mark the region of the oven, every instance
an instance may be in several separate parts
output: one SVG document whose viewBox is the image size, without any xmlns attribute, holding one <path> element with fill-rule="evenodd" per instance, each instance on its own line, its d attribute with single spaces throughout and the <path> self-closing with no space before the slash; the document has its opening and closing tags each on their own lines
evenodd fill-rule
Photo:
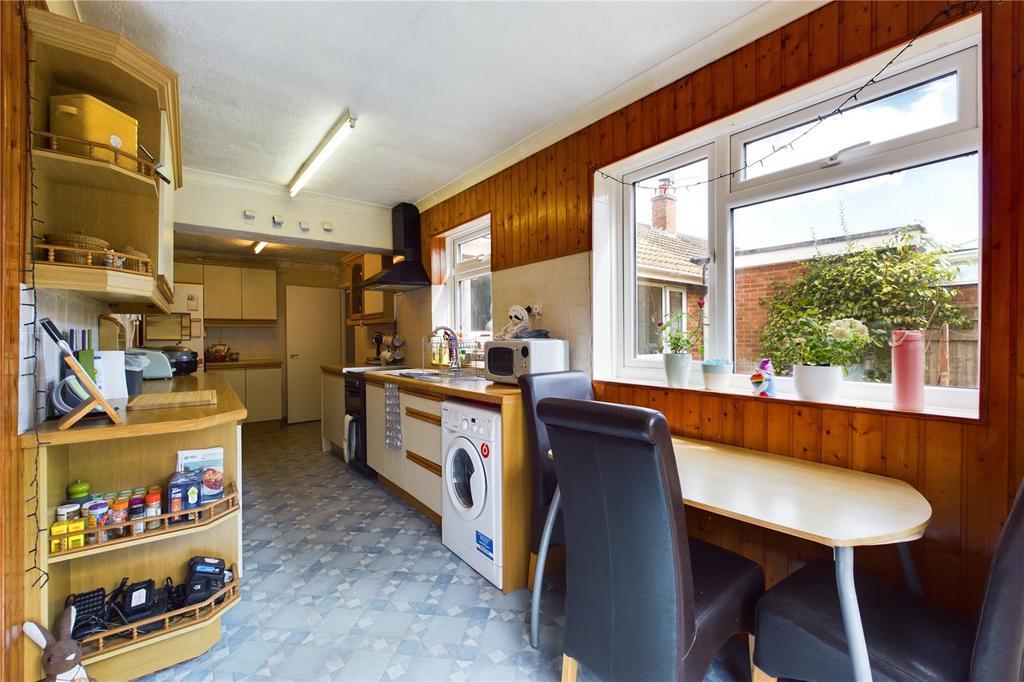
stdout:
<svg viewBox="0 0 1024 682">
<path fill-rule="evenodd" d="M 358 472 L 370 478 L 376 478 L 376 473 L 367 465 L 366 436 L 366 409 L 365 386 L 365 371 L 372 371 L 379 368 L 346 368 L 344 372 L 345 408 L 346 414 L 349 418 L 345 439 L 346 461 Z"/>
</svg>

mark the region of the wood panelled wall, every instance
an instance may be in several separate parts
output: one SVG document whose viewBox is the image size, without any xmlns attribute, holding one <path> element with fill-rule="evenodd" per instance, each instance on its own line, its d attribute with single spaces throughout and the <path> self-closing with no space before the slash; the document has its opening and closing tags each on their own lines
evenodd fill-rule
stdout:
<svg viewBox="0 0 1024 682">
<path fill-rule="evenodd" d="M 20 2 L 0 2 L 0 151 L 0 256 L 2 263 L 0 274 L 0 432 L 0 496 L 4 521 L 0 526 L 0 636 L 2 640 L 2 655 L 0 659 L 0 680 L 18 680 L 23 678 L 22 657 L 16 653 L 22 640 L 20 622 L 24 616 L 23 599 L 25 557 L 22 551 L 26 522 L 24 515 L 24 498 L 28 496 L 16 483 L 22 480 L 22 458 L 17 447 L 18 413 L 18 377 L 20 370 L 20 284 L 22 277 L 28 174 L 28 97 L 26 75 L 27 46 Z"/>
<path fill-rule="evenodd" d="M 1024 2 L 980 3 L 983 27 L 982 68 L 984 124 L 982 162 L 982 421 L 968 421 L 918 416 L 597 382 L 597 390 L 604 400 L 652 406 L 665 412 L 675 432 L 904 478 L 924 493 L 933 505 L 934 519 L 924 541 L 916 546 L 929 596 L 966 614 L 976 607 L 989 560 L 1017 485 L 1024 476 L 1024 413 L 1017 396 L 1024 397 L 1024 301 L 1019 292 L 1024 249 L 1021 197 L 1024 186 Z M 424 212 L 423 221 L 426 265 L 439 265 L 438 235 L 487 212 L 492 214 L 493 268 L 502 269 L 591 249 L 591 171 L 901 43 L 947 5 L 943 2 L 832 2 L 587 127 Z M 698 534 L 763 562 L 770 579 L 775 581 L 823 549 L 706 514 L 690 514 Z M 862 551 L 866 564 L 880 572 L 895 573 L 891 549 Z M 939 17 L 934 29 L 958 18 Z"/>
</svg>

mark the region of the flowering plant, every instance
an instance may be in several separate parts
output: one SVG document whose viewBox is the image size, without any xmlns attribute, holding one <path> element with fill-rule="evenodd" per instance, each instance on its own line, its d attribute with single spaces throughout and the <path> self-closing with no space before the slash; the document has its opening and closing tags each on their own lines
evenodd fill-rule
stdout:
<svg viewBox="0 0 1024 682">
<path fill-rule="evenodd" d="M 859 360 L 865 347 L 871 342 L 871 333 L 867 326 L 853 318 L 842 318 L 826 323 L 813 318 L 806 317 L 797 320 L 792 329 L 792 335 L 783 340 L 778 359 L 785 364 L 802 365 L 833 365 L 846 366 Z"/>
<path fill-rule="evenodd" d="M 697 313 L 687 313 L 681 312 L 670 315 L 656 323 L 662 337 L 662 352 L 679 353 L 694 353 L 701 354 L 703 350 L 704 320 L 704 309 L 705 301 L 701 298 L 697 303 Z"/>
</svg>

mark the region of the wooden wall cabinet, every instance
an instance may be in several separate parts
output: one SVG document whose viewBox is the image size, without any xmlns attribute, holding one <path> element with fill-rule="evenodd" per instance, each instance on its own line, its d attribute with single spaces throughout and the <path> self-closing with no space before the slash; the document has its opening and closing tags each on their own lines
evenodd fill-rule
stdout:
<svg viewBox="0 0 1024 682">
<path fill-rule="evenodd" d="M 347 321 L 348 325 L 365 324 L 382 324 L 394 321 L 394 300 L 392 292 L 366 290 L 361 287 L 362 282 L 391 265 L 391 257 L 378 254 L 356 254 L 347 258 L 343 262 L 348 271 L 346 279 L 350 282 Z"/>
<path fill-rule="evenodd" d="M 202 265 L 202 275 L 206 293 L 204 316 L 208 323 L 215 323 L 219 321 L 241 321 L 277 323 L 277 274 L 275 270 L 259 268 L 248 268 L 220 265 Z"/>
</svg>

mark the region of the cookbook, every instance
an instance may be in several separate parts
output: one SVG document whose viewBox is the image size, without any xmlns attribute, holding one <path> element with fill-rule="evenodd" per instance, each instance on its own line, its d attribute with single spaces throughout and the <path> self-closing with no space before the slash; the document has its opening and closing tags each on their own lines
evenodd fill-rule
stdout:
<svg viewBox="0 0 1024 682">
<path fill-rule="evenodd" d="M 223 498 L 224 492 L 224 451 L 222 447 L 213 447 L 200 449 L 178 451 L 177 466 L 178 471 L 189 471 L 201 477 L 201 496 L 203 504 Z"/>
</svg>

